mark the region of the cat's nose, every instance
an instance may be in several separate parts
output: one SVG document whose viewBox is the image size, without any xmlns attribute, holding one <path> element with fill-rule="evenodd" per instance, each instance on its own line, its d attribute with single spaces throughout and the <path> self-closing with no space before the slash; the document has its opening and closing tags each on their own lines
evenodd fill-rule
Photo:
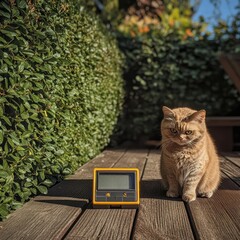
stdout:
<svg viewBox="0 0 240 240">
<path fill-rule="evenodd" d="M 180 134 L 179 137 L 180 140 L 183 140 L 184 139 L 184 135 L 182 134 Z"/>
</svg>

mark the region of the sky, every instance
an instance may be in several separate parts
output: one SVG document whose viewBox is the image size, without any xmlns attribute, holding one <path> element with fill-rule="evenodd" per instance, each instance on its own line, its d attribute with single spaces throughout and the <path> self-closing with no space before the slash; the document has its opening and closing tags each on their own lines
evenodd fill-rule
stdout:
<svg viewBox="0 0 240 240">
<path fill-rule="evenodd" d="M 209 22 L 209 25 L 208 30 L 211 31 L 213 25 L 216 25 L 218 18 L 219 17 L 227 22 L 231 20 L 231 16 L 232 16 L 237 13 L 237 11 L 236 6 L 240 4 L 240 0 L 214 0 L 220 5 L 217 9 L 210 0 L 201 0 L 201 2 L 196 12 L 193 17 L 193 20 L 198 21 L 199 16 L 204 16 L 206 22 Z M 192 3 L 195 0 L 191 0 Z"/>
</svg>

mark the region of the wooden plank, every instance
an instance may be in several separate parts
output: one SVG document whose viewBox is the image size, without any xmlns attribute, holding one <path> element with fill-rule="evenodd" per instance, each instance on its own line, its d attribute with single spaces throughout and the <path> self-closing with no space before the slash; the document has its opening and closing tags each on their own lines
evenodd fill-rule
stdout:
<svg viewBox="0 0 240 240">
<path fill-rule="evenodd" d="M 1 223 L 0 224 L 0 235 L 1 240 L 8 239 L 22 239 L 26 240 L 37 239 L 61 239 L 67 232 L 72 225 L 81 214 L 83 210 L 87 205 L 91 197 L 92 181 L 92 170 L 94 166 L 102 166 L 103 162 L 106 167 L 110 167 L 115 164 L 118 160 L 125 152 L 124 150 L 120 151 L 106 151 L 98 156 L 90 162 L 82 167 L 75 176 L 72 176 L 51 188 L 47 195 L 36 197 L 27 203 L 20 209 L 11 214 L 9 218 Z"/>
<path fill-rule="evenodd" d="M 134 168 L 138 168 L 140 173 L 140 177 L 142 175 L 145 164 L 148 154 L 148 149 L 129 149 L 125 155 L 113 166 L 115 167 L 119 167 L 119 168 L 123 167 Z"/>
<path fill-rule="evenodd" d="M 240 153 L 238 152 L 229 152 L 231 153 L 227 152 L 229 153 L 223 153 L 221 154 L 233 163 L 239 167 L 240 167 Z"/>
<path fill-rule="evenodd" d="M 58 199 L 50 198 L 42 202 L 34 201 L 27 203 L 20 209 L 11 215 L 11 217 L 2 223 L 0 227 L 0 239 L 3 240 L 7 239 L 22 240 L 31 240 L 38 239 L 36 240 L 49 239 L 57 239 L 64 234 L 64 233 L 74 221 L 81 212 L 83 207 L 87 202 L 80 200 L 73 199 L 69 198 L 60 200 Z"/>
<path fill-rule="evenodd" d="M 230 178 L 240 187 L 240 168 L 229 160 L 227 159 L 229 158 L 222 157 L 221 168 L 222 170 L 225 174 L 226 175 Z"/>
<path fill-rule="evenodd" d="M 130 239 L 131 231 L 136 210 L 126 209 L 87 209 L 71 231 L 66 238 L 67 240 L 89 239 L 93 240 L 98 239 L 126 239 Z"/>
<path fill-rule="evenodd" d="M 141 205 L 139 209 L 138 216 L 136 221 L 136 225 L 134 230 L 133 239 L 139 240 L 142 239 L 194 239 L 186 210 L 183 202 L 179 199 L 173 199 L 165 197 L 165 192 L 161 183 L 160 168 L 160 151 L 152 150 L 149 155 L 147 161 L 142 180 L 141 187 Z"/>
<path fill-rule="evenodd" d="M 196 238 L 205 240 L 211 239 L 215 240 L 234 239 L 239 239 L 240 233 L 239 223 L 240 221 L 240 194 L 239 187 L 230 179 L 224 174 L 223 175 L 222 183 L 219 189 L 212 197 L 208 199 L 204 198 L 198 198 L 194 201 L 187 205 L 189 212 L 190 218 L 193 220 L 192 225 L 194 226 Z"/>
<path fill-rule="evenodd" d="M 66 239 L 70 240 L 81 239 L 92 239 L 90 240 L 99 239 L 115 239 L 113 240 L 122 239 L 130 239 L 133 226 L 136 214 L 136 209 L 96 209 L 88 208 L 82 215 L 80 219 L 79 219 L 66 237 Z M 145 165 L 146 158 L 148 153 L 148 149 L 134 150 L 136 149 L 131 149 L 126 152 L 124 156 L 119 159 L 112 167 L 135 167 L 139 168 L 141 174 Z M 104 163 L 101 167 L 105 167 Z"/>
<path fill-rule="evenodd" d="M 103 166 L 107 167 L 111 167 L 125 154 L 126 150 L 124 149 L 110 149 L 106 150 L 101 153 L 93 159 L 85 164 L 74 173 L 75 174 L 68 177 L 71 179 L 78 179 L 79 177 L 82 179 L 92 179 L 93 175 L 93 169 L 99 167 Z"/>
</svg>

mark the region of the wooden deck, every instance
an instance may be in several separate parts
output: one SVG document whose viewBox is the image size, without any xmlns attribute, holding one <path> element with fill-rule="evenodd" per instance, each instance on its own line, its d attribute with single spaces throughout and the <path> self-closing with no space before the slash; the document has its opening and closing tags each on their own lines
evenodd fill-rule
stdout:
<svg viewBox="0 0 240 240">
<path fill-rule="evenodd" d="M 107 150 L 82 167 L 72 176 L 51 188 L 48 195 L 38 196 L 27 203 L 21 208 L 11 214 L 9 218 L 0 224 L 0 240 L 13 240 L 17 239 L 30 240 L 66 239 L 77 240 L 87 239 L 122 240 L 135 239 L 152 240 L 173 239 L 188 240 L 195 239 L 218 240 L 225 239 L 229 240 L 240 239 L 240 153 L 226 153 L 221 156 L 222 176 L 222 183 L 220 189 L 209 199 L 199 198 L 195 201 L 187 204 L 180 199 L 167 198 L 161 184 L 161 178 L 159 172 L 159 165 L 160 151 L 156 149 L 141 148 L 143 149 L 123 149 Z M 92 173 L 94 167 L 138 167 L 141 174 L 141 203 L 139 209 L 93 209 L 91 204 L 92 190 Z"/>
</svg>

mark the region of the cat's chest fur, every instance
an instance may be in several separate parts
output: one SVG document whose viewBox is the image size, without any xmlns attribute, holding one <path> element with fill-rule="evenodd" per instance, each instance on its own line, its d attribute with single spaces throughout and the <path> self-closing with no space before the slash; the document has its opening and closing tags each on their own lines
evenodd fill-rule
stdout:
<svg viewBox="0 0 240 240">
<path fill-rule="evenodd" d="M 204 165 L 205 160 L 204 159 L 204 155 L 203 151 L 196 153 L 195 154 L 190 151 L 180 151 L 182 152 L 178 152 L 172 153 L 172 159 L 174 162 L 175 170 L 175 174 L 180 185 L 182 187 L 186 179 L 192 176 L 197 174 L 203 170 L 205 163 Z"/>
</svg>

